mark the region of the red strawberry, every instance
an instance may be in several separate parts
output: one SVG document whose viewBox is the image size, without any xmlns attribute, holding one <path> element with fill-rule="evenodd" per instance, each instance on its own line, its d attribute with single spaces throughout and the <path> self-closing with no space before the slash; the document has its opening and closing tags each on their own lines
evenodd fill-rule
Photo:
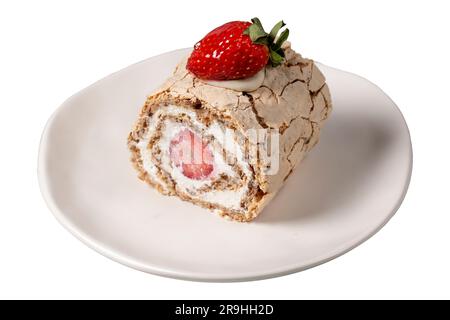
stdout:
<svg viewBox="0 0 450 320">
<path fill-rule="evenodd" d="M 190 179 L 199 180 L 203 180 L 210 176 L 214 169 L 212 152 L 210 150 L 208 144 L 197 135 L 188 129 L 185 129 L 178 133 L 172 140 L 169 147 L 170 157 L 173 163 L 176 167 L 181 168 L 183 174 Z"/>
<path fill-rule="evenodd" d="M 209 33 L 195 45 L 192 53 L 187 62 L 187 69 L 199 78 L 207 80 L 230 80 L 247 78 L 252 76 L 265 67 L 269 60 L 274 67 L 283 61 L 284 55 L 281 45 L 287 38 L 289 34 L 289 29 L 284 30 L 276 42 L 275 39 L 280 29 L 286 24 L 282 21 L 276 24 L 269 34 L 265 32 L 258 18 L 254 18 L 251 22 L 237 21 L 229 22 L 215 29 Z"/>
</svg>

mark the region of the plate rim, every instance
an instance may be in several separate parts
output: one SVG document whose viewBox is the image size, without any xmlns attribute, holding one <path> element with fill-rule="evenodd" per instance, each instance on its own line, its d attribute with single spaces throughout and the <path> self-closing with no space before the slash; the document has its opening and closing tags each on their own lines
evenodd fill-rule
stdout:
<svg viewBox="0 0 450 320">
<path fill-rule="evenodd" d="M 333 260 L 347 253 L 373 237 L 377 233 L 386 225 L 397 212 L 404 200 L 408 191 L 413 171 L 413 149 L 410 131 L 404 116 L 397 104 L 378 86 L 369 80 L 359 75 L 332 67 L 316 62 L 320 68 L 324 67 L 342 73 L 355 77 L 367 82 L 387 97 L 398 114 L 405 129 L 409 143 L 409 152 L 408 156 L 409 160 L 409 165 L 406 180 L 404 183 L 402 192 L 392 210 L 380 224 L 365 236 L 349 245 L 334 250 L 333 254 L 323 254 L 321 258 L 317 258 L 310 262 L 306 262 L 279 270 L 268 271 L 245 275 L 238 275 L 234 277 L 203 275 L 194 272 L 165 269 L 148 263 L 144 264 L 140 263 L 134 259 L 107 247 L 99 241 L 81 231 L 66 218 L 64 213 L 57 206 L 49 190 L 43 168 L 45 162 L 49 130 L 57 114 L 67 106 L 67 102 L 80 95 L 86 90 L 95 86 L 100 82 L 131 67 L 135 67 L 152 59 L 165 55 L 188 50 L 187 48 L 183 48 L 162 53 L 137 62 L 110 74 L 98 80 L 75 93 L 69 97 L 53 111 L 46 123 L 42 132 L 39 144 L 37 167 L 37 175 L 39 188 L 42 196 L 48 208 L 57 221 L 76 238 L 90 248 L 104 256 L 114 261 L 142 272 L 164 277 L 183 280 L 202 282 L 214 282 L 219 283 L 253 281 L 279 277 L 303 271 L 323 264 Z"/>
</svg>

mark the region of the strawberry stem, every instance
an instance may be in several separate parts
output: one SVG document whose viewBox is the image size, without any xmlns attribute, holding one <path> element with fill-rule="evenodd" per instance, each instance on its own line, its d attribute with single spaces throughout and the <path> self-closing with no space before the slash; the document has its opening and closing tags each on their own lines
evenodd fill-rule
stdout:
<svg viewBox="0 0 450 320">
<path fill-rule="evenodd" d="M 269 61 L 273 67 L 280 65 L 284 60 L 284 52 L 281 48 L 282 44 L 288 39 L 289 33 L 289 28 L 282 31 L 278 38 L 277 37 L 281 29 L 286 25 L 283 21 L 279 21 L 271 30 L 268 34 L 264 29 L 260 20 L 256 18 L 251 19 L 252 23 L 245 31 L 244 29 L 244 34 L 249 35 L 249 36 L 253 43 L 267 46 L 269 50 Z"/>
</svg>

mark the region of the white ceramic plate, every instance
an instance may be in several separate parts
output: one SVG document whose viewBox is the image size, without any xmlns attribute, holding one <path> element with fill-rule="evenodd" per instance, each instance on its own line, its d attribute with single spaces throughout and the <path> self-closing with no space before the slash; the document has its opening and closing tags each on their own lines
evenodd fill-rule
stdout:
<svg viewBox="0 0 450 320">
<path fill-rule="evenodd" d="M 251 223 L 230 222 L 193 205 L 171 197 L 162 196 L 139 180 L 130 164 L 126 138 L 147 95 L 169 75 L 176 64 L 189 51 L 178 50 L 148 59 L 108 76 L 69 98 L 51 117 L 43 133 L 40 149 L 38 174 L 42 193 L 54 215 L 67 229 L 86 244 L 111 259 L 140 270 L 169 277 L 207 281 L 238 281 L 274 277 L 302 270 L 328 261 L 348 251 L 366 240 L 383 226 L 396 211 L 404 197 L 409 183 L 412 165 L 412 149 L 407 125 L 397 107 L 379 88 L 359 76 L 320 65 L 330 87 L 334 105 L 334 110 L 322 133 L 321 141 L 290 178 L 281 191 L 257 220 Z"/>
</svg>

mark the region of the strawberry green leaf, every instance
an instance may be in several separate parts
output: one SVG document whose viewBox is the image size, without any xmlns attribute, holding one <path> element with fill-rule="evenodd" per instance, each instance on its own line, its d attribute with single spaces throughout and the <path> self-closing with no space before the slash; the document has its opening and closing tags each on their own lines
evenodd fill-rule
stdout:
<svg viewBox="0 0 450 320">
<path fill-rule="evenodd" d="M 253 43 L 267 46 L 268 48 L 269 44 L 268 39 L 267 37 L 262 37 L 254 41 L 253 42 Z"/>
<path fill-rule="evenodd" d="M 285 24 L 283 20 L 281 20 L 274 26 L 270 32 L 269 36 L 272 43 L 274 41 L 280 30 L 282 28 L 286 25 Z"/>
<path fill-rule="evenodd" d="M 256 17 L 252 19 L 251 20 L 253 24 L 258 26 L 264 33 L 266 33 L 259 18 Z"/>
<path fill-rule="evenodd" d="M 245 34 L 249 35 L 250 39 L 255 43 L 259 40 L 267 37 L 267 34 L 259 25 L 255 24 L 251 24 L 245 31 L 244 29 L 244 34 Z M 261 44 L 266 44 L 264 43 L 258 43 Z"/>
<path fill-rule="evenodd" d="M 273 48 L 275 51 L 281 48 L 282 44 L 288 39 L 289 35 L 289 29 L 285 29 L 280 35 L 280 36 L 277 41 Z"/>
<path fill-rule="evenodd" d="M 285 56 L 284 50 L 280 48 L 279 49 L 275 51 L 277 53 L 284 58 Z"/>
<path fill-rule="evenodd" d="M 271 50 L 270 53 L 270 60 L 273 67 L 275 67 L 281 64 L 284 60 L 283 56 L 276 52 Z"/>
</svg>

